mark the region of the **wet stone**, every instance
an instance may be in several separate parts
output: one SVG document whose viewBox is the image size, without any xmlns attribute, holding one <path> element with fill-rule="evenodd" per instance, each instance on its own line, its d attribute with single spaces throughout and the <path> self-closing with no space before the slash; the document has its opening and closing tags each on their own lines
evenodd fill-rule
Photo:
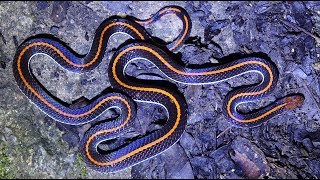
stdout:
<svg viewBox="0 0 320 180">
<path fill-rule="evenodd" d="M 239 168 L 241 171 L 241 173 L 244 177 L 249 178 L 260 178 L 268 175 L 270 170 L 268 166 L 266 165 L 267 163 L 265 157 L 263 153 L 259 148 L 254 145 L 249 141 L 248 140 L 243 138 L 238 137 L 232 142 L 231 147 L 230 155 L 232 159 Z"/>
</svg>

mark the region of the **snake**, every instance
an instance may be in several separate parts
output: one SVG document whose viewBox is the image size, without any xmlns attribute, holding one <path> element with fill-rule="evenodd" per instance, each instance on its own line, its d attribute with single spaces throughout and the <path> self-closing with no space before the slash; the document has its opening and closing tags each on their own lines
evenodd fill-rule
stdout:
<svg viewBox="0 0 320 180">
<path fill-rule="evenodd" d="M 175 61 L 171 53 L 177 52 L 183 45 L 190 35 L 192 23 L 187 11 L 183 8 L 178 6 L 165 6 L 149 18 L 143 20 L 132 17 L 114 17 L 104 20 L 97 28 L 90 51 L 85 55 L 79 55 L 58 39 L 42 37 L 33 37 L 26 40 L 18 47 L 13 63 L 13 73 L 18 86 L 22 93 L 43 112 L 58 122 L 73 125 L 81 125 L 93 122 L 107 110 L 116 108 L 120 110 L 120 114 L 115 120 L 96 124 L 85 133 L 79 144 L 79 151 L 88 166 L 99 172 L 114 172 L 125 169 L 160 154 L 175 144 L 180 138 L 186 128 L 188 115 L 188 104 L 182 95 L 167 87 L 160 86 L 155 83 L 143 83 L 133 80 L 124 72 L 129 64 L 138 60 L 146 61 L 158 68 L 167 80 L 176 83 L 191 85 L 201 85 L 219 83 L 247 73 L 256 73 L 262 78 L 259 84 L 234 90 L 227 94 L 223 104 L 223 113 L 230 124 L 241 128 L 258 126 L 285 110 L 291 110 L 301 106 L 304 100 L 304 95 L 292 95 L 281 98 L 267 106 L 251 112 L 245 113 L 238 111 L 238 105 L 260 99 L 266 96 L 275 89 L 278 79 L 279 73 L 275 65 L 269 60 L 257 57 L 240 58 L 224 64 L 214 65 L 203 68 L 189 68 Z M 41 54 L 48 56 L 56 63 L 68 71 L 81 73 L 93 70 L 100 64 L 105 54 L 109 38 L 118 33 L 128 35 L 134 42 L 124 43 L 113 55 L 108 66 L 108 74 L 113 92 L 102 94 L 84 107 L 76 108 L 71 108 L 60 100 L 53 96 L 39 81 L 33 73 L 30 65 L 34 56 Z M 104 151 L 98 147 L 101 143 L 121 136 L 133 123 L 136 119 L 136 102 L 149 103 L 161 106 L 166 110 L 167 118 L 166 122 L 161 129 L 150 132 L 143 136 L 126 143 L 114 150 Z M 144 27 L 161 19 L 166 16 L 176 16 L 182 23 L 182 29 L 178 36 L 171 42 L 166 44 L 157 43 Z"/>
</svg>

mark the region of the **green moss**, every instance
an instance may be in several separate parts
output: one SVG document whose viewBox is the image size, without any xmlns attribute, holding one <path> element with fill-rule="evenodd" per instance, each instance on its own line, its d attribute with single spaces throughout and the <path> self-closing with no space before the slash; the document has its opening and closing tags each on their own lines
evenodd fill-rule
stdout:
<svg viewBox="0 0 320 180">
<path fill-rule="evenodd" d="M 76 161 L 76 165 L 77 169 L 80 169 L 80 178 L 82 178 L 87 179 L 88 177 L 88 173 L 86 167 L 85 167 L 83 162 L 84 162 L 81 155 L 78 153 L 77 156 Z"/>
<path fill-rule="evenodd" d="M 15 178 L 15 174 L 12 169 L 11 164 L 12 163 L 11 160 L 6 153 L 6 147 L 2 147 L 0 150 L 0 179 L 11 179 Z"/>
</svg>

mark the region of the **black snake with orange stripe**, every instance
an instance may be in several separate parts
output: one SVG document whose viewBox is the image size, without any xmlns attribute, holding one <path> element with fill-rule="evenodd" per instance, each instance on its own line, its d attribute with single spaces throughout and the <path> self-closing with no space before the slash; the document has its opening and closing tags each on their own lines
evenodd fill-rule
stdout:
<svg viewBox="0 0 320 180">
<path fill-rule="evenodd" d="M 196 85 L 217 83 L 250 72 L 257 72 L 262 78 L 260 84 L 230 92 L 225 99 L 224 108 L 224 113 L 233 126 L 250 127 L 259 125 L 284 110 L 296 108 L 303 103 L 303 96 L 297 95 L 285 97 L 255 112 L 244 114 L 237 111 L 237 105 L 255 100 L 267 95 L 275 88 L 278 78 L 278 72 L 275 66 L 267 60 L 256 57 L 239 59 L 226 64 L 199 69 L 187 68 L 175 62 L 165 50 L 152 42 L 152 38 L 141 25 L 151 24 L 165 16 L 175 15 L 182 21 L 183 29 L 177 38 L 166 46 L 168 50 L 175 51 L 181 47 L 190 34 L 191 28 L 191 19 L 183 8 L 176 6 L 169 6 L 161 9 L 152 17 L 146 20 L 140 20 L 133 18 L 116 18 L 105 20 L 97 29 L 90 52 L 86 56 L 82 57 L 71 52 L 68 48 L 57 41 L 46 38 L 32 38 L 23 43 L 17 50 L 13 66 L 14 76 L 19 87 L 24 94 L 45 113 L 59 122 L 75 125 L 85 124 L 93 121 L 109 108 L 119 108 L 122 112 L 115 122 L 109 122 L 101 123 L 91 128 L 82 139 L 80 145 L 80 150 L 86 162 L 93 168 L 102 172 L 112 172 L 126 168 L 159 154 L 177 142 L 184 131 L 187 122 L 187 104 L 181 96 L 163 87 L 138 83 L 130 80 L 126 75 L 125 70 L 129 63 L 136 60 L 145 60 L 152 63 L 163 72 L 168 79 L 178 83 L 191 84 Z M 74 109 L 65 106 L 48 92 L 39 82 L 33 74 L 30 68 L 30 64 L 32 57 L 38 54 L 43 54 L 47 55 L 64 68 L 70 71 L 81 73 L 96 68 L 104 57 L 109 38 L 116 33 L 125 33 L 133 39 L 141 41 L 128 44 L 119 49 L 114 55 L 109 65 L 108 73 L 112 88 L 123 93 L 110 93 L 102 95 L 85 107 Z M 102 153 L 98 147 L 100 143 L 121 135 L 122 131 L 134 121 L 136 112 L 134 101 L 158 104 L 164 107 L 167 111 L 168 118 L 166 123 L 162 128 L 125 145 L 109 153 Z"/>
</svg>

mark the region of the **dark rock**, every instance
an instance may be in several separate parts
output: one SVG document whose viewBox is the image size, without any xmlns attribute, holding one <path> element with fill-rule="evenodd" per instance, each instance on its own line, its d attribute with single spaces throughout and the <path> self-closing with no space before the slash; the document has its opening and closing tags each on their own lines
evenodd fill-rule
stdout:
<svg viewBox="0 0 320 180">
<path fill-rule="evenodd" d="M 245 21 L 241 16 L 235 16 L 233 20 L 233 22 L 236 26 L 241 27 L 244 25 Z"/>
<path fill-rule="evenodd" d="M 55 79 L 53 78 L 58 78 L 60 75 L 58 68 L 57 71 L 55 71 L 50 74 L 50 78 Z"/>
<path fill-rule="evenodd" d="M 85 36 L 85 38 L 88 42 L 89 40 L 88 31 L 87 33 L 86 31 Z"/>
<path fill-rule="evenodd" d="M 44 10 L 50 6 L 50 3 L 47 1 L 38 1 L 36 5 L 37 9 L 37 10 L 42 11 L 40 10 Z"/>
<path fill-rule="evenodd" d="M 5 38 L 1 32 L 0 30 L 0 37 L 3 43 L 6 44 L 7 43 L 5 39 Z"/>
<path fill-rule="evenodd" d="M 66 17 L 67 11 L 70 5 L 70 2 L 64 1 L 65 2 L 61 2 L 55 1 L 57 2 L 53 2 L 53 6 L 52 11 L 50 16 L 53 22 L 57 23 L 61 23 L 65 18 Z"/>
<path fill-rule="evenodd" d="M 205 39 L 205 41 L 209 41 L 213 39 L 212 38 L 220 33 L 222 28 L 223 28 L 230 24 L 230 20 L 229 19 L 225 19 L 223 20 L 213 21 L 209 22 L 209 24 L 205 29 L 204 35 Z"/>
<path fill-rule="evenodd" d="M 307 1 L 309 2 L 304 2 L 304 3 L 306 7 L 307 8 L 311 10 L 317 12 L 315 11 L 320 11 L 320 2 L 314 1 Z"/>
<path fill-rule="evenodd" d="M 206 132 L 201 132 L 199 135 L 199 140 L 201 140 L 203 145 L 203 149 L 207 150 L 205 151 L 210 151 L 215 149 L 216 147 L 216 143 L 215 138 L 216 140 L 215 133 L 210 132 L 212 131 L 208 131 Z"/>
<path fill-rule="evenodd" d="M 234 12 L 240 9 L 240 4 L 231 4 L 231 5 L 227 7 L 226 12 Z"/>
<path fill-rule="evenodd" d="M 0 60 L 0 67 L 3 69 L 7 68 L 6 67 L 6 63 L 4 61 Z"/>
<path fill-rule="evenodd" d="M 49 126 L 51 126 L 55 121 L 55 120 L 48 116 L 45 116 L 44 121 L 45 124 Z"/>
<path fill-rule="evenodd" d="M 172 178 L 187 179 L 194 178 L 193 172 L 187 157 L 183 149 L 180 145 L 176 144 L 169 149 L 162 153 L 163 158 L 166 163 L 166 178 Z M 172 159 L 179 159 L 179 161 L 172 161 Z"/>
<path fill-rule="evenodd" d="M 305 137 L 307 136 L 308 132 L 304 129 L 296 129 L 293 131 L 293 135 L 294 141 L 298 142 L 302 142 Z"/>
<path fill-rule="evenodd" d="M 69 147 L 69 149 L 73 148 L 78 146 L 80 140 L 79 136 L 75 133 L 66 133 L 62 135 L 62 139 L 66 142 L 68 143 Z"/>
<path fill-rule="evenodd" d="M 82 137 L 84 133 L 79 131 L 79 127 L 82 127 L 80 126 L 72 125 L 61 123 L 57 121 L 56 122 L 56 127 L 61 131 L 65 133 L 62 136 L 63 140 L 65 140 L 68 144 L 70 149 L 77 146 L 80 140 L 80 137 Z M 83 107 L 87 105 L 88 105 L 89 101 L 85 98 L 84 99 L 83 97 L 79 99 L 74 101 L 69 107 L 73 109 L 75 109 Z M 52 120 L 49 120 L 52 118 L 46 117 L 46 121 L 48 121 L 50 126 Z"/>
<path fill-rule="evenodd" d="M 256 19 L 256 23 L 255 23 L 257 31 L 263 33 L 265 33 L 267 30 L 268 26 L 268 22 L 267 22 L 268 20 L 266 16 L 262 16 L 261 14 L 261 16 L 257 16 Z"/>
<path fill-rule="evenodd" d="M 152 104 L 144 103 L 137 103 L 137 118 L 138 122 L 136 122 L 136 131 L 141 133 L 142 134 L 153 131 L 157 129 L 161 129 L 162 125 L 163 126 L 167 119 L 167 115 L 164 110 L 160 106 Z"/>
<path fill-rule="evenodd" d="M 231 160 L 228 152 L 230 151 L 230 146 L 228 145 L 224 145 L 214 151 L 212 151 L 208 156 L 215 160 L 214 161 L 216 165 L 216 174 L 223 174 L 225 178 L 226 177 L 229 177 L 227 178 L 234 176 L 233 174 L 234 174 L 233 170 L 235 169 L 235 165 L 233 161 Z"/>
<path fill-rule="evenodd" d="M 217 173 L 215 173 L 216 169 L 214 162 L 214 160 L 206 157 L 202 157 L 198 156 L 191 159 L 190 158 L 191 166 L 192 164 L 194 174 L 196 178 L 201 179 L 214 179 L 217 177 L 213 176 Z"/>
<path fill-rule="evenodd" d="M 199 20 L 202 26 L 207 26 L 208 22 L 208 17 L 213 13 L 210 11 L 212 6 L 211 6 L 210 2 L 208 2 L 200 1 L 197 7 L 196 7 L 194 2 L 190 1 L 186 3 L 188 4 L 187 5 L 186 10 L 189 12 L 192 19 L 195 18 L 199 18 Z"/>
<path fill-rule="evenodd" d="M 17 48 L 19 44 L 16 36 L 13 36 L 13 39 L 15 47 Z"/>
<path fill-rule="evenodd" d="M 305 168 L 307 165 L 303 159 L 296 157 L 290 157 L 288 160 L 289 163 L 294 166 L 300 169 L 303 168 Z"/>
<path fill-rule="evenodd" d="M 248 140 L 243 138 L 238 137 L 232 142 L 231 147 L 232 151 L 230 151 L 232 160 L 237 164 L 242 172 L 243 176 L 247 178 L 256 178 L 263 177 L 268 175 L 270 170 L 268 166 L 267 167 L 267 162 L 264 155 L 260 149 L 254 145 L 249 142 Z"/>
<path fill-rule="evenodd" d="M 304 3 L 303 2 L 295 1 L 296 2 L 292 2 L 292 12 L 294 19 L 298 22 L 299 26 L 300 26 L 306 29 L 310 30 L 312 27 L 311 17 L 306 14 L 308 13 Z"/>
<path fill-rule="evenodd" d="M 222 49 L 219 44 L 215 43 L 216 42 L 211 41 L 208 46 L 208 49 L 210 49 L 212 53 L 212 57 L 218 58 L 218 59 L 222 58 L 224 54 Z"/>
<path fill-rule="evenodd" d="M 50 33 L 54 34 L 52 35 L 57 35 L 59 30 L 59 27 L 57 26 L 51 26 L 50 31 Z"/>
<path fill-rule="evenodd" d="M 95 84 L 94 83 L 98 80 L 96 78 L 92 78 L 88 79 L 88 77 L 84 77 L 86 78 L 81 78 L 81 83 L 80 81 L 81 85 Z"/>
<path fill-rule="evenodd" d="M 56 122 L 56 126 L 59 130 L 64 132 L 63 136 L 61 137 L 69 144 L 69 148 L 73 148 L 73 147 L 77 146 L 80 140 L 79 134 L 77 130 L 77 127 L 72 125 L 65 124 L 58 122 Z"/>
</svg>

